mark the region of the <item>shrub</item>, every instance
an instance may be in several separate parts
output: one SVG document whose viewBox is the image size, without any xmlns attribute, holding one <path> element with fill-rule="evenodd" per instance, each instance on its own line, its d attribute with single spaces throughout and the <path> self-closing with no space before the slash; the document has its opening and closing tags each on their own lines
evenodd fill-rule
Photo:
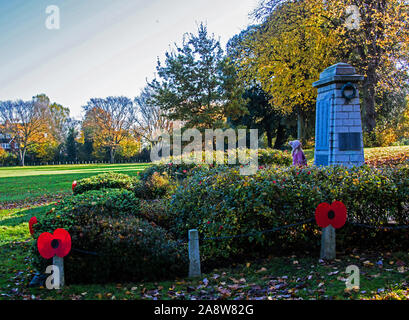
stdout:
<svg viewBox="0 0 409 320">
<path fill-rule="evenodd" d="M 273 165 L 286 166 L 290 166 L 292 163 L 292 157 L 290 152 L 273 149 L 259 149 L 259 165 Z"/>
<path fill-rule="evenodd" d="M 11 153 L 7 152 L 3 149 L 0 146 L 0 165 L 4 166 L 8 166 L 17 165 L 18 163 L 18 161 L 17 156 Z"/>
<path fill-rule="evenodd" d="M 80 195 L 72 196 L 59 203 L 47 213 L 46 218 L 35 225 L 35 239 L 43 232 L 52 232 L 58 228 L 63 228 L 71 233 L 73 250 L 65 259 L 65 274 L 67 283 L 105 283 L 111 281 L 153 280 L 186 275 L 186 249 L 175 241 L 171 237 L 166 231 L 154 223 L 144 220 L 140 212 L 140 201 L 128 190 L 109 189 L 109 190 L 90 191 Z M 34 243 L 32 249 L 35 266 L 40 270 L 44 270 L 51 262 L 40 257 Z M 92 255 L 88 253 L 93 251 L 98 255 Z"/>
<path fill-rule="evenodd" d="M 168 175 L 166 171 L 162 173 L 155 171 L 153 174 L 147 177 L 147 180 L 141 180 L 136 182 L 134 188 L 134 192 L 136 196 L 142 199 L 156 199 L 164 197 L 170 193 L 174 189 L 175 183 L 170 180 Z"/>
<path fill-rule="evenodd" d="M 169 210 L 168 206 L 169 202 L 168 199 L 158 199 L 154 200 L 141 200 L 141 204 L 140 206 L 141 210 L 141 214 L 144 219 L 151 221 L 164 228 L 168 231 L 173 224 L 171 218 L 173 217 L 169 214 Z"/>
<path fill-rule="evenodd" d="M 197 172 L 178 188 L 170 202 L 169 213 L 173 216 L 174 224 L 172 228 L 179 237 L 185 237 L 189 229 L 197 228 L 203 237 L 224 237 L 244 235 L 287 225 L 313 218 L 316 206 L 322 202 L 343 201 L 348 209 L 348 221 L 380 226 L 388 223 L 391 219 L 400 224 L 409 224 L 408 170 L 404 168 L 380 170 L 364 166 L 350 169 L 344 167 L 308 168 L 272 168 L 261 170 L 254 176 L 241 176 L 238 170 L 233 168 L 217 168 L 206 172 Z M 307 250 L 319 250 L 320 231 L 314 222 L 291 229 L 239 238 L 206 241 L 202 249 L 204 260 L 211 262 L 243 256 L 249 253 L 284 251 L 288 249 Z M 337 245 L 341 247 L 348 247 L 348 243 L 340 241 Z M 349 245 L 356 246 L 356 239 Z M 339 238 L 352 241 L 349 237 Z M 339 233 L 343 234 L 344 228 Z"/>
<path fill-rule="evenodd" d="M 146 182 L 150 180 L 153 175 L 158 173 L 161 174 L 167 174 L 168 177 L 173 180 L 182 180 L 186 178 L 189 174 L 192 169 L 196 167 L 196 164 L 184 164 L 186 163 L 179 164 L 175 164 L 171 163 L 155 163 L 150 166 L 144 170 L 139 174 L 140 180 Z"/>
<path fill-rule="evenodd" d="M 116 173 L 112 172 L 101 174 L 87 178 L 82 179 L 77 181 L 77 185 L 74 189 L 74 194 L 81 194 L 87 191 L 94 190 L 98 190 L 106 188 L 112 188 L 132 190 L 135 179 L 125 174 Z"/>
</svg>

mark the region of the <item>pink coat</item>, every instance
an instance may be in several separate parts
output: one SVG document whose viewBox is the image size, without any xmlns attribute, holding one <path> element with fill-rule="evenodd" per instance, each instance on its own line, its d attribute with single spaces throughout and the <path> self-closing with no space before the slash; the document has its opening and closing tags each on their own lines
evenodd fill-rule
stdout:
<svg viewBox="0 0 409 320">
<path fill-rule="evenodd" d="M 300 150 L 296 151 L 295 151 L 293 155 L 293 165 L 296 166 L 302 166 L 307 165 L 307 161 L 304 152 Z"/>
</svg>

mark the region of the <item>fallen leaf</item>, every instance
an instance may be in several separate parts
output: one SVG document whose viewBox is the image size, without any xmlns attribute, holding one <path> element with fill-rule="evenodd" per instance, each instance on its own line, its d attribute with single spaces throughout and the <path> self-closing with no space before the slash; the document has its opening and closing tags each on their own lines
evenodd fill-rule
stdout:
<svg viewBox="0 0 409 320">
<path fill-rule="evenodd" d="M 259 270 L 255 272 L 258 273 L 266 272 L 268 270 L 264 267 L 263 267 Z"/>
</svg>

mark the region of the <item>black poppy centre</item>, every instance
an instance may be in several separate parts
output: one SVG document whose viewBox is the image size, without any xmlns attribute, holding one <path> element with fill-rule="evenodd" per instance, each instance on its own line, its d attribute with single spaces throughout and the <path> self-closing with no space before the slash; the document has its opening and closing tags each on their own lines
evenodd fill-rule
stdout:
<svg viewBox="0 0 409 320">
<path fill-rule="evenodd" d="M 333 210 L 329 210 L 331 211 L 328 211 L 328 219 L 333 220 L 335 217 L 335 212 Z"/>
<path fill-rule="evenodd" d="M 51 242 L 51 246 L 53 249 L 57 249 L 59 246 L 59 241 L 57 239 L 53 239 Z"/>
</svg>

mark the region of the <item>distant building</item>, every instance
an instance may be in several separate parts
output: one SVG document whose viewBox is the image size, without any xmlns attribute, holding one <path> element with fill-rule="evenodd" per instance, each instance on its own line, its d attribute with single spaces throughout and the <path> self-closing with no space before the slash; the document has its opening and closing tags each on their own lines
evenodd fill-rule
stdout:
<svg viewBox="0 0 409 320">
<path fill-rule="evenodd" d="M 11 135 L 3 133 L 0 132 L 0 147 L 5 150 L 5 151 L 10 152 L 14 150 L 18 149 L 18 144 L 14 142 L 11 136 Z"/>
</svg>

